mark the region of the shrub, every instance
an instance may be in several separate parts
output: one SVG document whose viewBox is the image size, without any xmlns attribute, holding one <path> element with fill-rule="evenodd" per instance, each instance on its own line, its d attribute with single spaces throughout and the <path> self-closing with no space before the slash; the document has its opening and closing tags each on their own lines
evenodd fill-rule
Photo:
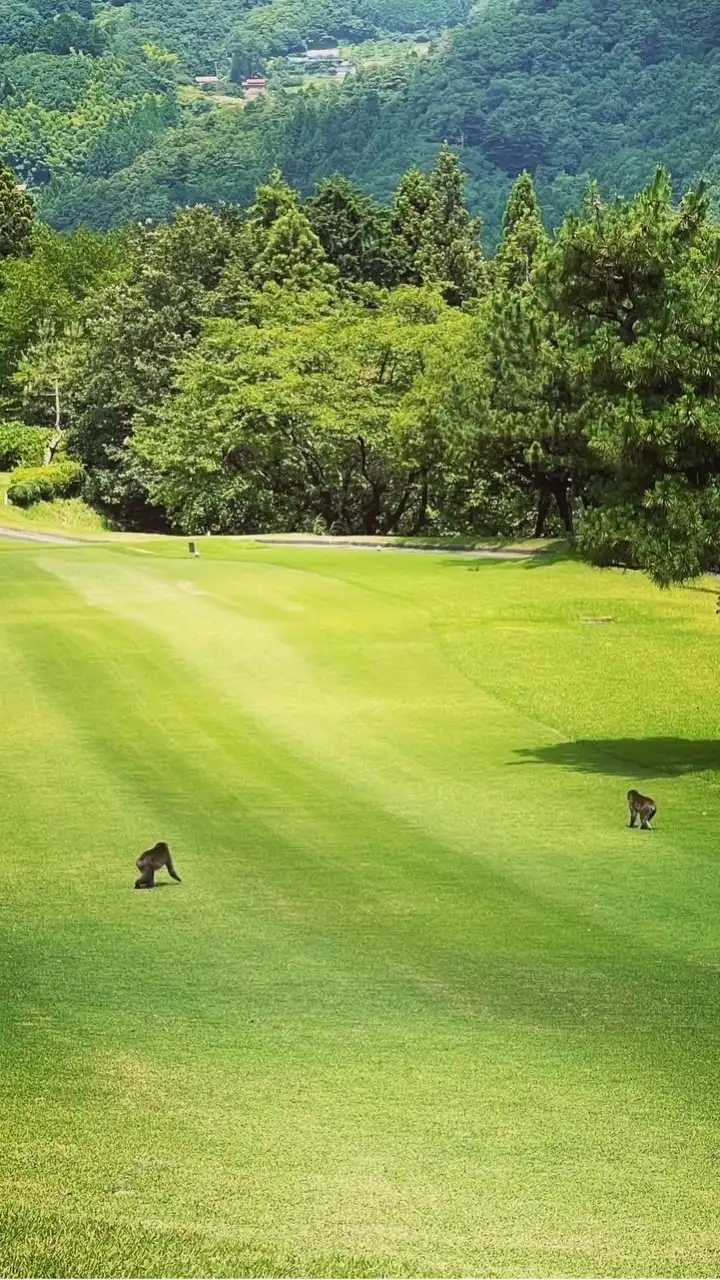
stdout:
<svg viewBox="0 0 720 1280">
<path fill-rule="evenodd" d="M 26 507 L 38 502 L 74 496 L 80 491 L 84 477 L 84 469 L 80 463 L 70 460 L 65 460 L 45 467 L 19 468 L 13 472 L 12 481 L 8 489 L 8 498 L 14 505 Z"/>
<path fill-rule="evenodd" d="M 45 449 L 52 434 L 52 429 L 29 426 L 20 422 L 13 421 L 0 424 L 0 471 L 10 471 L 17 467 L 37 467 L 42 464 Z"/>
<path fill-rule="evenodd" d="M 20 482 L 11 486 L 8 492 L 8 496 L 13 505 L 24 507 L 28 507 L 40 501 L 52 499 L 52 486 L 46 479 L 39 479 L 33 482 Z"/>
</svg>

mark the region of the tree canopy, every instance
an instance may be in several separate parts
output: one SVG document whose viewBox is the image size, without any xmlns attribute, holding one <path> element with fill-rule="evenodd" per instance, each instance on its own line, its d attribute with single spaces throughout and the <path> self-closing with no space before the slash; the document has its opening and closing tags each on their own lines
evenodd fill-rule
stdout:
<svg viewBox="0 0 720 1280">
<path fill-rule="evenodd" d="M 22 256 L 28 250 L 33 224 L 34 213 L 32 204 L 25 192 L 21 190 L 11 169 L 7 166 L 0 163 L 0 259 Z"/>
<path fill-rule="evenodd" d="M 492 257 L 483 255 L 457 157 L 444 149 L 431 170 L 408 169 L 385 208 L 338 175 L 323 181 L 306 201 L 277 168 L 259 185 L 247 207 L 192 205 L 163 223 L 136 223 L 119 232 L 56 232 L 32 219 L 27 198 L 9 175 L 8 255 L 0 263 L 0 421 L 8 424 L 7 448 L 37 456 L 27 432 L 41 431 L 44 457 L 62 451 L 79 464 L 84 496 L 124 527 L 226 532 L 280 529 L 376 533 L 459 532 L 505 536 L 564 533 L 592 563 L 645 569 L 662 586 L 720 568 L 720 237 L 709 191 L 701 185 L 677 199 L 664 169 L 636 196 L 607 201 L 592 187 L 579 211 L 549 233 L 531 174 L 519 174 L 506 201 L 500 243 Z"/>
</svg>

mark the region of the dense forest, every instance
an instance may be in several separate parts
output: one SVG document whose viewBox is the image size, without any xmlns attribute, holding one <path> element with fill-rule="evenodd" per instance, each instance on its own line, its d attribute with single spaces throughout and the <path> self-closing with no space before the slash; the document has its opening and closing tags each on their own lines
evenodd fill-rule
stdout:
<svg viewBox="0 0 720 1280">
<path fill-rule="evenodd" d="M 430 166 L 444 141 L 458 151 L 467 174 L 470 206 L 484 219 L 486 248 L 497 242 L 504 202 L 518 172 L 531 172 L 551 226 L 582 201 L 589 179 L 597 179 L 604 194 L 632 194 L 649 181 L 659 162 L 670 170 L 678 194 L 705 178 L 712 197 L 720 179 L 720 0 L 647 0 L 635 6 L 612 0 L 494 0 L 471 9 L 467 0 L 269 0 L 266 4 L 214 0 L 101 4 L 94 0 L 6 0 L 0 20 L 0 154 L 37 193 L 41 215 L 55 227 L 111 227 L 136 218 L 168 218 L 176 207 L 197 203 L 249 205 L 255 188 L 276 164 L 304 196 L 323 178 L 339 171 L 385 203 L 408 166 Z M 342 79 L 317 76 L 295 84 L 283 61 L 309 44 L 346 44 L 354 73 Z M 242 76 L 260 73 L 268 77 L 268 95 L 245 104 L 241 86 Z M 194 76 L 217 72 L 222 92 L 201 92 Z M 379 39 L 387 41 L 383 57 L 363 57 Z"/>
<path fill-rule="evenodd" d="M 0 469 L 12 471 L 8 500 L 20 506 L 79 493 L 118 527 L 203 532 L 288 529 L 336 532 L 527 535 L 564 530 L 593 562 L 644 566 L 660 582 L 679 580 L 719 563 L 720 511 L 717 395 L 720 291 L 720 0 L 648 0 L 639 8 L 608 0 L 403 0 L 306 0 L 98 3 L 94 0 L 8 0 L 0 14 L 0 350 Z M 265 82 L 255 101 L 242 88 L 249 73 Z"/>
<path fill-rule="evenodd" d="M 663 584 L 719 567 L 720 527 L 720 230 L 702 187 L 677 200 L 663 169 L 637 197 L 604 202 L 596 187 L 553 236 L 545 228 L 531 175 L 523 172 L 513 183 L 495 256 L 484 256 L 457 157 L 444 148 L 430 172 L 406 171 L 387 206 L 376 202 L 343 177 L 324 180 L 306 200 L 273 170 L 248 207 L 195 205 L 162 224 L 136 223 L 119 230 L 59 232 L 34 219 L 32 203 L 8 168 L 0 169 L 0 468 L 11 471 L 8 500 L 19 506 L 79 493 L 121 527 L 203 533 L 303 530 L 329 532 L 530 535 L 563 530 L 593 563 L 643 567 Z"/>
</svg>

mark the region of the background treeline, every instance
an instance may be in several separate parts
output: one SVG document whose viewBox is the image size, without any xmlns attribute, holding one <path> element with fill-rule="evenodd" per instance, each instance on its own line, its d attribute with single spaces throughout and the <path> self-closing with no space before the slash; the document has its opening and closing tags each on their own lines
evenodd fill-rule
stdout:
<svg viewBox="0 0 720 1280">
<path fill-rule="evenodd" d="M 331 532 L 526 535 L 565 530 L 594 563 L 645 567 L 662 584 L 716 568 L 720 559 L 720 232 L 702 188 L 676 202 L 664 170 L 635 198 L 606 204 L 592 187 L 579 214 L 568 217 L 554 236 L 545 231 L 531 175 L 519 175 L 506 206 L 498 251 L 489 261 L 480 249 L 479 226 L 465 207 L 463 175 L 456 156 L 444 149 L 431 172 L 407 171 L 386 208 L 340 177 L 325 180 L 304 203 L 277 171 L 260 185 L 250 208 L 192 206 L 164 225 L 61 234 L 33 221 L 31 204 L 6 168 L 0 178 L 0 460 L 13 468 L 10 498 L 20 503 L 78 491 L 123 527 L 216 533 L 297 530 Z"/>
<path fill-rule="evenodd" d="M 0 20 L 0 154 L 39 192 L 43 216 L 57 227 L 119 225 L 133 218 L 165 218 L 185 204 L 251 203 L 253 190 L 275 164 L 305 196 L 318 180 L 339 170 L 384 202 L 410 164 L 430 165 L 444 140 L 459 151 L 467 174 L 470 206 L 483 214 L 487 246 L 495 244 L 508 191 L 519 172 L 531 172 L 551 227 L 581 200 L 591 175 L 607 196 L 618 191 L 630 196 L 650 180 L 658 162 L 668 166 L 680 193 L 705 178 L 714 201 L 720 174 L 720 0 L 648 0 L 632 5 L 616 0 L 494 0 L 474 8 L 462 0 L 274 0 L 258 5 L 243 0 L 135 1 L 132 5 L 94 3 L 90 0 L 6 0 Z M 396 42 L 397 56 L 361 69 L 342 84 L 322 83 L 298 92 L 279 88 L 258 103 L 218 102 L 192 88 L 192 75 L 216 70 L 236 79 L 310 43 L 339 39 L 357 44 L 381 36 Z M 412 32 L 432 40 L 429 57 L 415 57 L 402 42 Z"/>
</svg>

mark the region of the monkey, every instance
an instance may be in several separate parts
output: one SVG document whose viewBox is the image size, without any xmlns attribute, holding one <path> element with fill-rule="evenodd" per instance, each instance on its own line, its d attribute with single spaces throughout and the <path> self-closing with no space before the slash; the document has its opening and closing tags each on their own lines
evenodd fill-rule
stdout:
<svg viewBox="0 0 720 1280">
<path fill-rule="evenodd" d="M 166 867 L 170 876 L 177 882 L 181 882 L 181 878 L 175 870 L 168 845 L 164 842 L 158 842 L 151 848 L 141 854 L 136 861 L 136 865 L 141 874 L 135 883 L 135 889 L 150 888 L 154 887 L 154 878 L 156 870 Z"/>
<path fill-rule="evenodd" d="M 633 827 L 639 817 L 641 829 L 651 830 L 650 822 L 657 813 L 657 806 L 651 798 L 640 794 L 637 790 L 631 789 L 627 794 L 630 816 L 629 827 Z"/>
</svg>

